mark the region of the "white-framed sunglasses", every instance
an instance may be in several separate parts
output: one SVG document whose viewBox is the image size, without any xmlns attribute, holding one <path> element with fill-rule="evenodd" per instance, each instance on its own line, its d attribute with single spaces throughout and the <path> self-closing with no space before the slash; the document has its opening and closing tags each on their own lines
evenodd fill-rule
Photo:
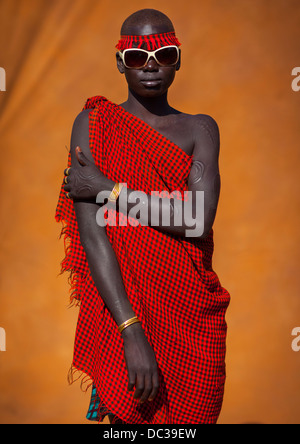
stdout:
<svg viewBox="0 0 300 444">
<path fill-rule="evenodd" d="M 135 48 L 130 48 L 123 51 L 119 51 L 118 55 L 119 54 L 122 60 L 125 67 L 131 69 L 139 69 L 144 68 L 147 64 L 150 58 L 153 57 L 157 63 L 161 66 L 172 66 L 176 65 L 179 59 L 179 48 L 174 45 L 169 45 L 157 49 L 153 51 L 148 51 L 143 49 Z"/>
</svg>

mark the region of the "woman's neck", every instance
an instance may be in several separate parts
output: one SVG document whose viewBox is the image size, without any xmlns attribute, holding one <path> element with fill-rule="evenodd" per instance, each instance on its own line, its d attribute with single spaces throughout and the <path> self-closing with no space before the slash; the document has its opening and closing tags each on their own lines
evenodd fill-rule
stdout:
<svg viewBox="0 0 300 444">
<path fill-rule="evenodd" d="M 128 99 L 121 106 L 127 111 L 143 120 L 150 120 L 158 116 L 162 116 L 172 114 L 176 111 L 169 105 L 167 97 L 167 92 L 161 96 L 157 97 L 142 97 L 136 94 L 131 90 L 129 89 Z"/>
</svg>

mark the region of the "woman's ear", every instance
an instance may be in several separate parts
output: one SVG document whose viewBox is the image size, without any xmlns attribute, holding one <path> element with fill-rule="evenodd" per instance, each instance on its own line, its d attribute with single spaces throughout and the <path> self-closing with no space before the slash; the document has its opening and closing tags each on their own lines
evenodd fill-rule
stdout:
<svg viewBox="0 0 300 444">
<path fill-rule="evenodd" d="M 119 54 L 120 53 L 116 53 L 117 67 L 120 73 L 123 74 L 124 74 L 125 70 L 125 68 L 122 60 Z"/>
<path fill-rule="evenodd" d="M 178 71 L 180 69 L 181 65 L 181 49 L 179 49 L 179 59 L 176 65 L 176 71 Z"/>
</svg>

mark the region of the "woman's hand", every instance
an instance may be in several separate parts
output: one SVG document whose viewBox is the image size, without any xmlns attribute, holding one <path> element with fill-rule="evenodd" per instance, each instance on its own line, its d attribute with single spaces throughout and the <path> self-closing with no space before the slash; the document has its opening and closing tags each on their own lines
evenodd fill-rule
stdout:
<svg viewBox="0 0 300 444">
<path fill-rule="evenodd" d="M 159 383 L 158 368 L 154 352 L 146 337 L 144 332 L 140 324 L 136 323 L 123 330 L 122 335 L 124 342 L 124 347 L 125 359 L 128 372 L 128 391 L 132 391 L 135 385 L 134 399 L 138 399 L 141 404 L 147 400 L 152 401 L 156 396 L 159 389 Z"/>
<path fill-rule="evenodd" d="M 64 172 L 65 177 L 64 182 L 65 180 L 64 190 L 69 193 L 66 195 L 73 200 L 95 200 L 98 193 L 106 189 L 109 190 L 108 179 L 95 164 L 95 163 L 89 160 L 81 150 L 79 146 L 75 149 L 77 162 L 76 165 L 66 169 Z"/>
</svg>

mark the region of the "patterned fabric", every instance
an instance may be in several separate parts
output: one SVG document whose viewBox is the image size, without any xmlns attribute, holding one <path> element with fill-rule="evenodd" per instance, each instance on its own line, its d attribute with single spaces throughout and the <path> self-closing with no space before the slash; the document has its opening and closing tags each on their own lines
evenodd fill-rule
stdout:
<svg viewBox="0 0 300 444">
<path fill-rule="evenodd" d="M 110 421 L 115 424 L 121 423 L 125 423 L 124 422 L 110 412 L 109 413 L 107 409 L 105 406 L 101 405 L 101 401 L 97 394 L 97 390 L 95 385 L 93 385 L 89 407 L 86 417 L 87 419 L 91 421 L 95 421 L 99 422 L 101 419 L 101 415 L 109 415 Z"/>
<path fill-rule="evenodd" d="M 116 46 L 116 48 L 120 51 L 131 48 L 142 48 L 151 51 L 164 46 L 174 45 L 179 47 L 181 44 L 178 40 L 174 32 L 165 33 L 148 35 L 135 35 L 137 36 L 131 35 L 121 36 L 121 38 Z"/>
<path fill-rule="evenodd" d="M 127 390 L 128 376 L 124 357 L 123 342 L 116 325 L 93 282 L 80 240 L 72 201 L 67 198 L 62 184 L 55 220 L 64 222 L 62 233 L 66 243 L 66 255 L 62 263 L 62 271 L 70 271 L 71 302 L 81 302 L 77 325 L 72 368 L 90 377 L 96 387 L 102 411 L 98 413 L 100 422 L 109 411 L 127 423 L 164 424 L 216 423 L 222 404 L 225 376 L 226 325 L 225 315 L 230 299 L 228 292 L 222 287 L 212 267 L 213 241 L 213 230 L 205 240 L 181 237 L 164 233 L 152 227 L 139 225 L 139 221 L 129 217 L 130 224 L 121 226 L 126 216 L 111 210 L 107 221 L 106 232 L 117 258 L 128 297 L 136 314 L 155 353 L 160 373 L 160 390 L 154 401 L 139 404 Z M 107 177 L 117 182 L 127 183 L 129 188 L 143 191 L 150 195 L 152 190 L 171 192 L 178 189 L 178 195 L 188 190 L 187 179 L 191 168 L 193 156 L 189 156 L 180 148 L 141 120 L 103 97 L 94 97 L 87 100 L 84 109 L 92 109 L 89 115 L 90 129 L 90 147 L 96 164 Z M 114 217 L 120 222 L 116 225 L 112 224 Z"/>
<path fill-rule="evenodd" d="M 107 409 L 104 407 L 101 408 L 100 403 L 100 399 L 97 395 L 97 390 L 95 386 L 93 384 L 92 390 L 90 403 L 87 415 L 86 416 L 87 419 L 93 421 L 99 421 L 99 414 L 100 416 L 103 410 L 104 410 L 106 414 L 108 414 Z"/>
</svg>

